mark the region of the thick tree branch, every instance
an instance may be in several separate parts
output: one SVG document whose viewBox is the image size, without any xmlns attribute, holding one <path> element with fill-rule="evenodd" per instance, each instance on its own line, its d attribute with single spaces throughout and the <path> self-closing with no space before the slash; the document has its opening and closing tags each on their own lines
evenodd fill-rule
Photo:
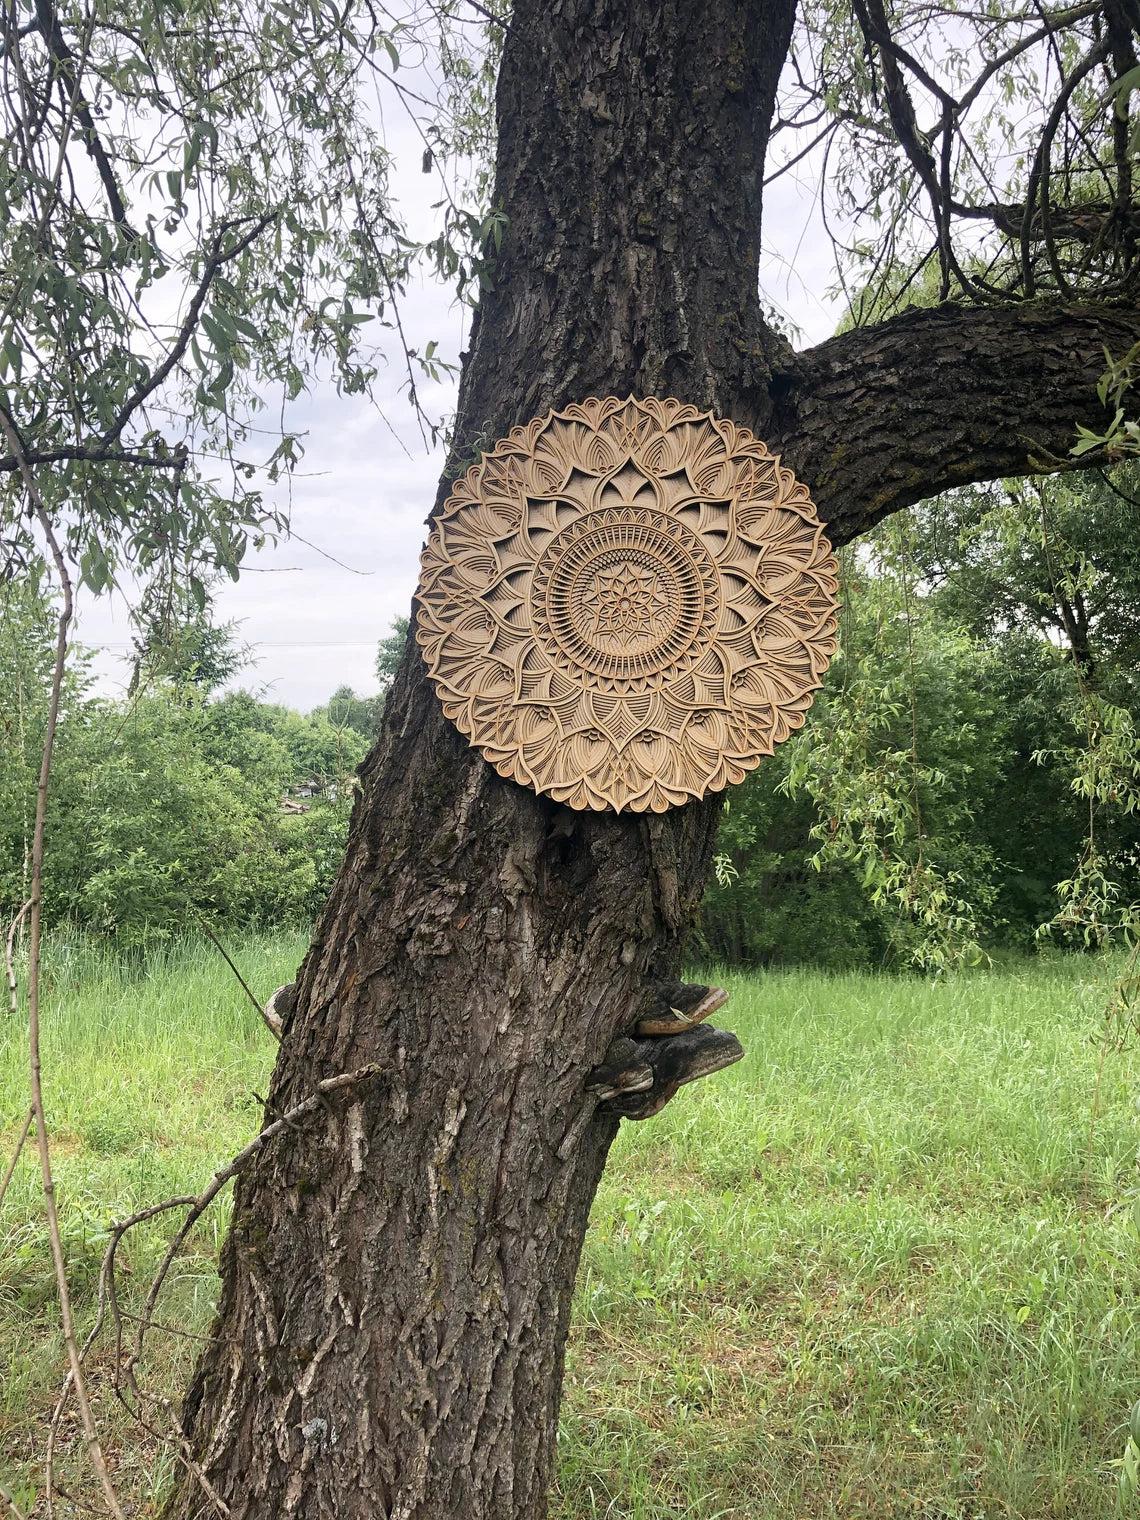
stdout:
<svg viewBox="0 0 1140 1520">
<path fill-rule="evenodd" d="M 1054 241 L 1079 243 L 1088 246 L 1101 245 L 1112 236 L 1135 236 L 1140 226 L 1140 211 L 1130 207 L 1122 212 L 1115 203 L 1100 200 L 1079 202 L 1069 206 L 1050 207 L 1050 229 Z M 1022 202 L 1004 204 L 992 203 L 970 206 L 954 201 L 951 207 L 954 216 L 966 219 L 991 221 L 998 231 L 1012 238 L 1021 238 L 1026 221 L 1026 203 Z M 1030 235 L 1036 237 L 1040 231 L 1031 206 L 1029 222 Z"/>
<path fill-rule="evenodd" d="M 909 312 L 873 327 L 855 329 L 797 355 L 789 374 L 775 377 L 775 410 L 764 436 L 810 486 L 835 544 L 843 544 L 887 515 L 954 486 L 1065 467 L 1079 423 L 1095 429 L 1107 420 L 1095 388 L 1105 366 L 1105 352 L 1123 354 L 1140 338 L 1140 308 L 1134 305 L 1079 304 L 1050 300 L 1005 307 L 971 307 L 953 303 Z"/>
<path fill-rule="evenodd" d="M 186 460 L 184 454 L 172 453 L 162 456 L 148 454 L 137 451 L 111 449 L 96 445 L 72 445 L 44 451 L 25 450 L 24 460 L 30 467 L 70 462 L 82 462 L 106 464 L 120 463 L 154 469 L 174 470 L 185 467 Z M 0 455 L 0 473 L 14 473 L 20 470 L 20 462 L 14 454 Z"/>
</svg>

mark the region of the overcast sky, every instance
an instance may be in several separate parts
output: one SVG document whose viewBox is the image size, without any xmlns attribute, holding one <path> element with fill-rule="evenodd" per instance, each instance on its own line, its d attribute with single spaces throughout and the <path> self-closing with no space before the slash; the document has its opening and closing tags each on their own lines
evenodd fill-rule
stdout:
<svg viewBox="0 0 1140 1520">
<path fill-rule="evenodd" d="M 217 620 L 238 620 L 241 640 L 253 647 L 253 663 L 233 684 L 265 692 L 269 698 L 305 711 L 322 702 L 342 683 L 366 695 L 375 690 L 375 647 L 395 617 L 407 614 L 418 575 L 418 558 L 442 463 L 442 450 L 428 451 L 400 389 L 401 373 L 396 364 L 378 383 L 376 403 L 338 397 L 331 385 L 317 389 L 294 407 L 289 426 L 307 434 L 305 461 L 293 480 L 291 514 L 295 538 L 249 557 L 238 584 L 219 588 Z M 765 296 L 800 329 L 797 347 L 820 341 L 834 330 L 839 310 L 824 299 L 833 278 L 833 260 L 809 191 L 789 173 L 770 186 L 766 202 L 761 280 Z M 392 191 L 413 236 L 431 236 L 438 180 L 421 172 L 423 142 L 411 121 L 391 115 L 388 136 L 395 167 Z M 129 676 L 130 629 L 124 599 L 81 601 L 77 637 L 100 651 L 95 668 L 103 694 L 121 694 Z M 456 362 L 469 317 L 444 286 L 424 280 L 410 290 L 401 313 L 410 346 L 420 348 L 434 337 L 444 357 Z M 447 415 L 454 406 L 454 384 L 420 387 L 425 409 L 433 416 Z"/>
</svg>

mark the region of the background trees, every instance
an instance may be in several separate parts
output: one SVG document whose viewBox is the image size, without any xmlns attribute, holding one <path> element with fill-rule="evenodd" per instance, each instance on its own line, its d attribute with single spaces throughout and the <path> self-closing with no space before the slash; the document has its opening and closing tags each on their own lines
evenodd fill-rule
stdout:
<svg viewBox="0 0 1140 1520">
<path fill-rule="evenodd" d="M 842 647 L 804 730 L 732 793 L 717 835 L 718 870 L 703 899 L 690 954 L 731 964 L 932 967 L 1010 949 L 1029 950 L 1062 907 L 1056 888 L 1077 871 L 1088 837 L 1089 808 L 1077 789 L 1089 761 L 1083 688 L 1128 723 L 1137 712 L 1130 483 L 1083 475 L 1030 488 L 953 492 L 920 508 L 903 534 L 889 524 L 844 558 Z M 109 933 L 119 944 L 196 925 L 306 923 L 319 910 L 343 848 L 356 775 L 382 714 L 385 693 L 364 697 L 343 686 L 306 717 L 244 691 L 216 692 L 215 682 L 241 662 L 234 634 L 188 604 L 174 624 L 140 634 L 133 694 L 124 702 L 92 697 L 81 652 L 74 656 L 61 721 L 46 865 L 47 919 Z M 0 635 L 7 910 L 14 911 L 24 889 L 38 755 L 50 685 L 51 605 L 43 576 L 7 590 Z M 1094 826 L 1124 906 L 1138 899 L 1136 818 L 1124 794 L 1095 803 Z M 914 868 L 920 842 L 926 867 L 954 889 L 946 902 L 924 897 L 925 921 L 914 918 Z M 1078 661 L 1066 640 L 1066 588 L 1087 624 Z M 377 665 L 382 682 L 403 645 L 405 623 L 379 642 Z M 1048 557 L 1040 544 L 1042 505 L 1050 532 Z M 1049 566 L 1066 577 L 1055 589 Z"/>
<path fill-rule="evenodd" d="M 721 870 L 702 908 L 700 934 L 711 953 L 775 962 L 803 958 L 834 964 L 944 964 L 1006 945 L 1028 948 L 1063 908 L 1056 889 L 1080 874 L 1091 826 L 1116 908 L 1104 902 L 1095 924 L 1053 923 L 1053 941 L 1089 927 L 1095 940 L 1140 898 L 1134 782 L 1128 772 L 1137 708 L 1135 540 L 1128 477 L 1091 475 L 949 493 L 921 506 L 904 529 L 890 523 L 845 557 L 842 644 L 807 728 L 734 794 L 720 828 Z M 1107 723 L 1118 735 L 1109 782 L 1091 803 L 1082 787 Z"/>
<path fill-rule="evenodd" d="M 217 694 L 201 656 L 207 650 L 215 675 L 234 666 L 233 635 L 192 609 L 169 643 L 145 644 L 144 676 L 123 700 L 92 696 L 84 652 L 75 650 L 63 696 L 46 839 L 44 909 L 46 921 L 105 933 L 120 945 L 193 931 L 197 925 L 309 923 L 323 902 L 343 850 L 357 767 L 366 752 L 379 698 L 338 701 L 305 717 L 242 691 Z M 0 591 L 0 910 L 10 918 L 27 896 L 36 786 L 51 687 L 55 620 L 45 571 Z M 340 711 L 346 704 L 365 711 L 364 733 Z"/>
</svg>

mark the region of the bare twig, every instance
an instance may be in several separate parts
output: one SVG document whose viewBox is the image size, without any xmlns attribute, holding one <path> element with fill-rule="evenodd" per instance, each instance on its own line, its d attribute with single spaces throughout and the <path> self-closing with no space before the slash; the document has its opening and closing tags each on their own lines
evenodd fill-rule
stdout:
<svg viewBox="0 0 1140 1520">
<path fill-rule="evenodd" d="M 30 468 L 25 461 L 18 434 L 6 412 L 0 407 L 0 427 L 11 451 L 21 462 L 21 474 L 31 508 L 47 541 L 60 581 L 63 603 L 59 616 L 55 658 L 36 799 L 29 904 L 28 1025 L 31 1094 L 51 1248 L 64 1337 L 79 1408 L 85 1443 L 108 1508 L 115 1520 L 125 1520 L 107 1469 L 83 1375 L 75 1332 L 56 1201 L 43 1096 L 40 1045 L 40 965 L 42 934 L 42 888 L 46 810 L 66 659 L 68 635 L 73 613 L 72 585 L 65 560 Z M 51 1502 L 50 1474 L 47 1486 L 49 1507 Z"/>
<path fill-rule="evenodd" d="M 25 1117 L 17 1142 L 0 1186 L 0 1207 L 2 1205 L 31 1127 L 34 1116 L 34 1109 L 29 1109 Z"/>
<path fill-rule="evenodd" d="M 114 1227 L 100 1270 L 96 1318 L 80 1351 L 79 1360 L 82 1366 L 105 1324 L 108 1302 L 112 1303 L 116 1321 L 115 1378 L 121 1354 L 120 1311 L 114 1297 L 114 1288 L 108 1284 L 108 1274 L 113 1268 L 113 1253 L 124 1233 L 134 1226 L 167 1211 L 194 1203 L 193 1195 L 168 1199 L 138 1212 Z M 54 1408 L 48 1434 L 45 1456 L 45 1466 L 48 1477 L 48 1507 L 50 1515 L 53 1486 L 54 1453 L 61 1419 L 73 1388 L 73 1374 L 69 1368 Z"/>
<path fill-rule="evenodd" d="M 100 1514 L 101 1512 L 92 1505 L 82 1500 L 61 1485 L 57 1480 L 54 1485 L 54 1493 L 64 1499 L 77 1508 L 91 1514 Z"/>
<path fill-rule="evenodd" d="M 200 927 L 222 956 L 257 1011 L 259 1016 L 277 1040 L 281 1040 L 281 1030 L 270 1017 L 264 1005 L 259 1001 L 246 982 L 241 973 L 221 943 L 212 931 L 202 915 L 198 915 Z"/>
<path fill-rule="evenodd" d="M 197 1197 L 183 1196 L 160 1201 L 115 1224 L 100 1268 L 97 1317 L 80 1353 L 80 1363 L 85 1359 L 110 1314 L 115 1328 L 114 1389 L 140 1425 L 159 1439 L 166 1439 L 141 1414 L 141 1406 L 146 1403 L 160 1407 L 170 1422 L 179 1457 L 221 1517 L 229 1516 L 229 1509 L 194 1459 L 182 1424 L 169 1398 L 139 1386 L 135 1371 L 142 1356 L 144 1336 L 148 1328 L 171 1329 L 154 1321 L 154 1310 L 167 1272 L 196 1222 L 223 1189 L 272 1138 L 324 1107 L 330 1093 L 363 1083 L 387 1069 L 378 1062 L 320 1081 L 313 1093 L 260 1132 L 226 1166 L 218 1170 L 208 1185 Z M 115 1274 L 115 1255 L 124 1236 L 132 1228 L 160 1214 L 181 1207 L 189 1208 L 188 1215 L 169 1245 L 149 1290 L 142 1315 L 124 1312 L 118 1302 Z M 69 1371 L 55 1409 L 49 1434 L 49 1469 L 60 1419 L 75 1380 Z M 123 1318 L 138 1323 L 135 1347 L 125 1366 L 122 1362 Z M 121 1382 L 124 1378 L 135 1400 L 134 1406 L 124 1397 Z"/>
<path fill-rule="evenodd" d="M 11 1012 L 14 1017 L 18 1014 L 18 990 L 14 962 L 14 944 L 19 928 L 31 905 L 29 900 L 23 904 L 11 922 L 6 939 L 5 967 L 9 990 Z M 0 1187 L 0 1207 L 3 1202 L 34 1118 L 34 1108 L 30 1108 L 26 1116 L 12 1156 Z"/>
</svg>

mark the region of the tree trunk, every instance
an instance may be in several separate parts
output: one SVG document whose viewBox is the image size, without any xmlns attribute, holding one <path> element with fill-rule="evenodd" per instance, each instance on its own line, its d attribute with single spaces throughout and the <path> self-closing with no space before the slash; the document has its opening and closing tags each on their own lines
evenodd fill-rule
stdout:
<svg viewBox="0 0 1140 1520">
<path fill-rule="evenodd" d="M 719 807 L 715 799 L 652 818 L 572 813 L 500 778 L 445 721 L 412 647 L 402 662 L 355 809 L 346 861 L 305 962 L 270 1093 L 270 1116 L 309 1096 L 319 1079 L 379 1062 L 382 1073 L 329 1100 L 319 1119 L 279 1136 L 238 1181 L 218 1323 L 189 1391 L 184 1415 L 194 1463 L 237 1520 L 397 1517 L 401 1520 L 536 1520 L 545 1512 L 571 1290 L 589 1208 L 617 1122 L 590 1107 L 582 1082 L 659 978 L 674 975 L 707 869 Z M 518 0 L 508 32 L 500 83 L 497 200 L 510 218 L 492 290 L 478 312 L 461 388 L 456 464 L 529 417 L 591 394 L 672 395 L 733 417 L 767 437 L 811 486 L 838 542 L 946 485 L 1026 471 L 1067 453 L 1077 420 L 1096 426 L 1103 344 L 1120 354 L 1140 335 L 1137 309 L 1045 302 L 979 310 L 948 305 L 842 335 L 798 357 L 762 325 L 757 293 L 761 190 L 769 124 L 795 0 Z M 184 1474 L 166 1512 L 170 1520 L 217 1513 L 201 1479 Z"/>
<path fill-rule="evenodd" d="M 369 1516 L 536 1520 L 546 1509 L 570 1299 L 589 1208 L 618 1121 L 593 1110 L 582 1083 L 659 977 L 674 974 L 704 881 L 719 808 L 714 800 L 651 818 L 575 813 L 501 779 L 444 719 L 417 656 L 408 650 L 386 709 L 381 737 L 365 765 L 345 863 L 304 965 L 268 1101 L 271 1115 L 305 1097 L 320 1078 L 379 1061 L 384 1072 L 329 1103 L 321 1118 L 271 1144 L 237 1186 L 216 1335 L 197 1369 L 184 1414 L 195 1462 L 237 1520 Z M 741 417 L 742 397 L 767 398 L 771 345 L 758 309 L 759 189 L 775 87 L 789 41 L 793 0 L 692 0 L 662 5 L 659 0 L 523 0 L 509 29 L 499 89 L 498 201 L 510 217 L 495 284 L 478 313 L 460 395 L 459 458 L 544 410 L 590 394 L 670 394 Z M 167 1514 L 214 1514 L 200 1481 L 184 1475 Z"/>
</svg>

